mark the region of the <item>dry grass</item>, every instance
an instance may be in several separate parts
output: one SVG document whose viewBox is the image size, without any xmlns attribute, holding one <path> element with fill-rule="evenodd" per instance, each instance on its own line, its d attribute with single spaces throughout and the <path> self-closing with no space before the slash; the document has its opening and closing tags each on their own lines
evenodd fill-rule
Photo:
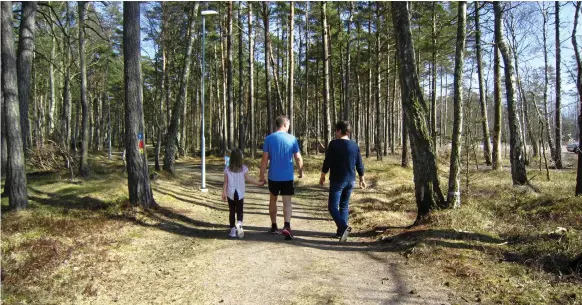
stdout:
<svg viewBox="0 0 582 305">
<path fill-rule="evenodd" d="M 536 193 L 529 187 L 512 187 L 508 166 L 500 171 L 493 171 L 480 164 L 480 170 L 470 167 L 468 185 L 466 181 L 466 172 L 462 173 L 462 209 L 434 211 L 427 224 L 410 229 L 404 227 L 413 223 L 416 209 L 413 193 L 412 170 L 398 168 L 398 159 L 394 158 L 380 163 L 369 159 L 366 163 L 374 189 L 354 195 L 351 209 L 352 221 L 361 231 L 368 232 L 386 243 L 386 247 L 397 249 L 413 263 L 418 263 L 438 274 L 443 274 L 443 282 L 454 289 L 469 303 L 478 302 L 504 304 L 582 304 L 582 280 L 579 274 L 573 273 L 567 265 L 582 252 L 582 199 L 574 196 L 575 168 L 551 172 L 552 181 L 545 181 L 545 173 L 541 173 L 535 168 L 528 168 L 528 175 L 542 192 Z M 448 170 L 442 163 L 440 167 L 441 187 L 446 191 Z M 566 232 L 556 232 L 558 227 L 566 228 Z"/>
</svg>

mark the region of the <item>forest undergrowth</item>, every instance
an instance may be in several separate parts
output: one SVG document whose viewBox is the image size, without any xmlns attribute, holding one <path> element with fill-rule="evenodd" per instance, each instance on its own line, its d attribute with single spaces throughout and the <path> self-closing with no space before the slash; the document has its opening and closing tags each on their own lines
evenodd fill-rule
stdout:
<svg viewBox="0 0 582 305">
<path fill-rule="evenodd" d="M 582 304 L 582 279 L 580 273 L 572 272 L 569 263 L 582 252 L 582 198 L 574 197 L 575 171 L 575 155 L 565 155 L 567 169 L 550 171 L 551 181 L 546 181 L 545 172 L 540 172 L 535 161 L 528 170 L 528 176 L 537 189 L 512 186 L 508 163 L 499 171 L 490 170 L 483 164 L 463 171 L 461 209 L 434 211 L 428 220 L 420 226 L 409 228 L 416 216 L 411 168 L 400 168 L 400 157 L 387 155 L 383 161 L 376 161 L 375 155 L 365 160 L 368 186 L 366 190 L 356 189 L 351 200 L 350 220 L 355 231 L 405 256 L 408 263 L 418 265 L 439 278 L 468 303 L 519 304 Z M 135 225 L 136 218 L 148 218 L 142 210 L 129 208 L 126 185 L 127 181 L 118 154 L 112 162 L 104 153 L 91 155 L 92 178 L 70 180 L 68 171 L 37 171 L 31 168 L 28 173 L 30 208 L 16 213 L 7 211 L 7 198 L 2 198 L 2 302 L 8 304 L 34 301 L 50 294 L 68 294 L 77 280 L 97 276 L 96 264 L 102 260 L 109 248 L 121 246 L 128 237 L 116 234 L 122 227 Z M 323 155 L 306 157 L 306 175 L 296 186 L 317 185 Z M 445 154 L 440 165 L 441 188 L 445 191 L 448 174 Z M 158 178 L 180 184 L 186 179 L 183 173 L 172 176 L 161 172 Z M 259 158 L 247 162 L 252 172 L 258 171 Z M 208 163 L 220 163 L 223 159 L 210 156 Z M 178 162 L 197 163 L 198 159 L 186 158 Z M 86 287 L 82 292 L 90 296 L 92 287 Z M 75 268 L 66 267 L 73 260 Z"/>
</svg>

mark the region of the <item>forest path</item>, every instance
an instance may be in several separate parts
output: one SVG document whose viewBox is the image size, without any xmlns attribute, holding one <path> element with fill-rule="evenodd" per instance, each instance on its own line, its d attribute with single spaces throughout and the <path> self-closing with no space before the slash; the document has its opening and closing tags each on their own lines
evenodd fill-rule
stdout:
<svg viewBox="0 0 582 305">
<path fill-rule="evenodd" d="M 346 243 L 341 244 L 334 238 L 335 226 L 327 211 L 327 193 L 324 188 L 298 181 L 296 194 L 293 198 L 292 228 L 296 239 L 288 242 L 282 235 L 267 234 L 270 224 L 268 213 L 268 189 L 248 185 L 244 209 L 244 223 L 245 235 L 243 239 L 228 238 L 228 204 L 220 199 L 222 180 L 222 165 L 207 165 L 208 193 L 201 193 L 195 181 L 200 181 L 199 166 L 179 162 L 177 170 L 187 181 L 156 181 L 152 183 L 156 200 L 162 207 L 161 211 L 152 215 L 147 222 L 137 221 L 139 225 L 126 225 L 117 234 L 124 242 L 108 251 L 107 261 L 100 263 L 101 273 L 93 279 L 92 286 L 87 288 L 90 292 L 77 296 L 73 303 L 78 304 L 289 304 L 450 304 L 450 292 L 428 272 L 408 265 L 405 258 L 384 245 L 354 231 Z M 282 224 L 282 209 L 280 200 L 278 221 Z"/>
</svg>

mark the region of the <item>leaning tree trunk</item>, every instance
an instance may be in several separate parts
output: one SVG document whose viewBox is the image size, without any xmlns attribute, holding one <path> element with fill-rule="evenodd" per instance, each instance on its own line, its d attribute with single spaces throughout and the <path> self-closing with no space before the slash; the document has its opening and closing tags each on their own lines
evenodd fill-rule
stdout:
<svg viewBox="0 0 582 305">
<path fill-rule="evenodd" d="M 406 121 L 412 149 L 414 182 L 415 186 L 415 194 L 418 212 L 415 224 L 417 224 L 434 209 L 444 204 L 444 198 L 440 188 L 435 152 L 427 123 L 428 113 L 429 111 L 420 87 L 414 56 L 414 47 L 411 35 L 408 2 L 392 2 L 392 9 L 393 23 L 395 31 L 396 46 L 400 62 L 399 67 L 400 80 L 402 91 L 403 109 L 406 115 Z"/>
<path fill-rule="evenodd" d="M 485 98 L 485 93 L 484 91 L 485 87 L 483 77 L 481 47 L 481 36 L 480 25 L 479 16 L 480 18 L 479 9 L 480 4 L 477 0 L 475 3 L 475 36 L 477 68 L 478 72 L 479 90 L 480 118 L 481 123 L 482 127 L 483 139 L 483 151 L 486 164 L 489 166 L 492 164 L 491 155 L 491 144 L 490 140 L 489 127 L 487 115 L 487 102 Z"/>
<path fill-rule="evenodd" d="M 329 107 L 330 101 L 330 85 L 329 80 L 330 76 L 329 65 L 328 35 L 327 18 L 327 2 L 322 2 L 321 10 L 322 26 L 323 53 L 324 71 L 324 81 L 323 102 L 322 109 L 323 107 L 324 139 L 324 144 L 326 148 L 331 139 L 330 138 L 331 133 L 330 130 L 331 126 L 330 119 Z"/>
<path fill-rule="evenodd" d="M 81 176 L 88 176 L 89 173 L 88 160 L 89 132 L 89 108 L 87 98 L 87 79 L 86 66 L 84 52 L 85 45 L 84 38 L 85 38 L 84 31 L 84 24 L 86 9 L 86 1 L 78 1 L 79 25 L 79 46 L 80 68 L 81 72 L 80 81 L 80 101 L 82 109 L 82 142 L 81 149 L 80 172 Z"/>
<path fill-rule="evenodd" d="M 266 0 L 263 4 L 263 12 L 264 34 L 264 44 L 265 52 L 264 50 L 265 58 L 265 88 L 267 111 L 267 119 L 268 125 L 267 129 L 269 134 L 273 132 L 274 124 L 273 112 L 271 98 L 271 93 L 269 73 L 269 59 L 271 55 L 269 48 L 270 41 L 269 32 L 269 4 Z"/>
<path fill-rule="evenodd" d="M 1 2 L 1 41 L 2 89 L 4 100 L 4 109 L 1 110 L 5 115 L 6 122 L 7 154 L 7 176 L 5 184 L 5 191 L 8 195 L 10 208 L 16 210 L 24 209 L 28 206 L 27 184 L 23 143 L 20 121 L 20 110 L 19 108 L 16 57 L 14 47 L 12 7 L 12 1 Z"/>
<path fill-rule="evenodd" d="M 20 121 L 23 141 L 22 142 L 25 156 L 28 154 L 27 150 L 31 143 L 31 138 L 28 113 L 29 111 L 29 105 L 32 101 L 31 96 L 32 90 L 31 86 L 32 74 L 31 75 L 34 55 L 34 37 L 36 28 L 35 23 L 37 8 L 37 4 L 35 1 L 27 2 L 22 2 L 22 11 L 18 47 L 17 59 L 18 93 L 20 113 Z"/>
<path fill-rule="evenodd" d="M 175 171 L 175 157 L 177 137 L 180 115 L 183 111 L 186 95 L 187 86 L 190 74 L 190 70 L 192 58 L 192 51 L 196 33 L 195 20 L 198 9 L 198 2 L 195 2 L 193 6 L 192 11 L 190 14 L 190 27 L 189 31 L 190 35 L 188 42 L 180 84 L 179 92 L 174 107 L 166 138 L 166 143 L 163 170 L 173 174 Z"/>
<path fill-rule="evenodd" d="M 464 55 L 466 32 L 466 2 L 462 1 L 458 3 L 458 19 L 457 24 L 458 26 L 457 33 L 455 59 L 454 76 L 454 81 L 453 108 L 454 106 L 453 122 L 452 145 L 450 157 L 449 185 L 447 199 L 447 204 L 455 208 L 460 207 L 461 202 L 460 191 L 460 174 L 461 160 L 460 156 L 461 152 L 461 142 L 463 111 L 462 84 Z"/>
<path fill-rule="evenodd" d="M 144 135 L 145 128 L 143 110 L 143 99 L 142 82 L 140 60 L 141 55 L 140 40 L 140 13 L 139 2 L 124 2 L 123 12 L 124 16 L 123 21 L 123 39 L 125 96 L 126 134 L 126 151 L 128 180 L 129 198 L 132 205 L 140 205 L 145 208 L 155 207 L 156 203 L 153 197 L 148 174 L 148 166 Z"/>
<path fill-rule="evenodd" d="M 510 137 L 510 156 L 512 180 L 514 185 L 523 185 L 528 183 L 523 153 L 522 150 L 518 113 L 516 109 L 516 100 L 514 86 L 514 82 L 515 78 L 512 58 L 509 53 L 510 52 L 503 38 L 503 12 L 500 2 L 494 2 L 495 22 L 495 39 L 496 43 L 499 47 L 500 52 L 503 58 L 504 64 L 507 105 Z"/>
<path fill-rule="evenodd" d="M 575 14 L 573 27 L 572 38 L 571 39 L 575 54 L 577 67 L 577 74 L 576 85 L 579 97 L 582 96 L 582 59 L 578 48 L 576 36 L 576 31 L 578 23 L 579 17 L 580 7 L 582 2 L 575 2 Z M 582 155 L 578 150 L 577 171 L 576 180 L 575 195 L 578 196 L 582 194 Z M 582 143 L 582 112 L 578 112 L 578 121 L 579 143 Z M 580 109 L 582 109 L 582 99 L 580 99 Z"/>
<path fill-rule="evenodd" d="M 562 137 L 561 124 L 562 126 L 561 109 L 561 71 L 560 67 L 561 63 L 560 32 L 560 23 L 559 10 L 560 2 L 556 1 L 555 4 L 555 22 L 556 66 L 556 84 L 555 119 L 555 135 L 556 145 L 554 157 L 555 163 L 557 169 L 561 169 L 563 168 L 561 152 L 562 150 L 562 145 L 561 141 Z"/>
</svg>

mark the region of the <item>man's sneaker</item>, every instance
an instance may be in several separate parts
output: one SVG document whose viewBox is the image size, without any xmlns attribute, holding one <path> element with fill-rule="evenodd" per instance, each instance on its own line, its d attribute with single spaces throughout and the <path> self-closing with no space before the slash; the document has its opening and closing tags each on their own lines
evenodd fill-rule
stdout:
<svg viewBox="0 0 582 305">
<path fill-rule="evenodd" d="M 339 242 L 341 243 L 342 242 L 346 242 L 347 239 L 350 232 L 351 232 L 352 228 L 348 226 L 344 231 L 340 238 Z"/>
<path fill-rule="evenodd" d="M 289 228 L 284 228 L 281 233 L 281 234 L 285 236 L 285 240 L 293 240 L 294 238 L 291 232 L 291 229 Z"/>
<path fill-rule="evenodd" d="M 238 237 L 239 238 L 243 238 L 244 236 L 244 231 L 242 227 L 242 222 L 240 221 L 239 220 L 236 224 L 236 234 Z"/>
<path fill-rule="evenodd" d="M 235 227 L 232 227 L 230 230 L 229 237 L 236 238 L 237 236 L 237 231 Z"/>
<path fill-rule="evenodd" d="M 268 231 L 270 234 L 277 235 L 282 233 L 278 230 L 279 229 L 275 227 L 271 227 L 272 228 Z"/>
</svg>

